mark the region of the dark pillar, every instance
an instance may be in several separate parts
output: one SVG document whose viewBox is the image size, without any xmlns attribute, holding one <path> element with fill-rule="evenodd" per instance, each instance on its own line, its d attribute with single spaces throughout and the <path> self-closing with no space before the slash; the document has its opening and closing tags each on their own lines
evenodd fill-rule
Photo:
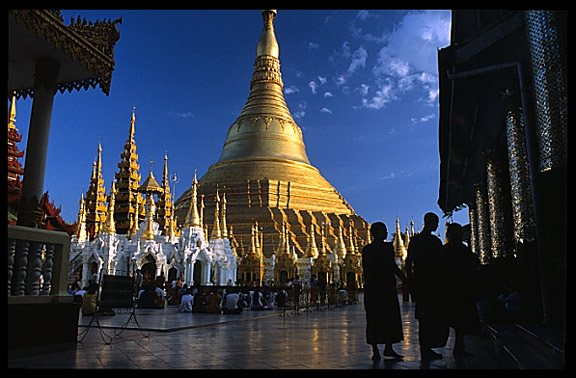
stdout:
<svg viewBox="0 0 576 378">
<path fill-rule="evenodd" d="M 18 225 L 34 227 L 38 222 L 41 214 L 38 201 L 42 198 L 51 121 L 54 97 L 57 86 L 57 81 L 60 69 L 60 63 L 50 58 L 39 58 L 36 63 L 34 94 L 26 151 L 23 185 L 18 218 Z"/>
</svg>

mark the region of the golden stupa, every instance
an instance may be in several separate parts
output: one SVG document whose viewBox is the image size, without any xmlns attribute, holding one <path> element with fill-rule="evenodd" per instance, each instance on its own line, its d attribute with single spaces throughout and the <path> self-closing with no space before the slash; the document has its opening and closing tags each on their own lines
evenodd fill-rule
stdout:
<svg viewBox="0 0 576 378">
<path fill-rule="evenodd" d="M 368 223 L 355 212 L 342 196 L 320 173 L 309 161 L 300 128 L 293 119 L 284 99 L 279 57 L 279 48 L 274 31 L 275 10 L 263 10 L 262 14 L 264 23 L 262 34 L 258 42 L 249 96 L 239 116 L 229 128 L 220 158 L 199 181 L 197 190 L 199 201 L 203 202 L 203 224 L 213 226 L 215 199 L 224 194 L 226 199 L 226 217 L 227 227 L 219 228 L 224 238 L 233 228 L 233 241 L 239 256 L 249 253 L 254 227 L 259 231 L 261 253 L 265 258 L 276 254 L 287 234 L 292 252 L 303 258 L 314 257 L 314 247 L 320 244 L 327 255 L 334 253 L 341 231 L 350 245 L 356 245 L 358 249 L 368 241 Z M 193 196 L 191 187 L 175 202 L 175 213 L 180 221 L 185 220 Z"/>
</svg>

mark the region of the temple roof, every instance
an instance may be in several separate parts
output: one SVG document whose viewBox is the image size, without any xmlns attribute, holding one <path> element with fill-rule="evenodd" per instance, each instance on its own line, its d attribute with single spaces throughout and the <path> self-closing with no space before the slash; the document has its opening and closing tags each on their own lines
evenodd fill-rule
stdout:
<svg viewBox="0 0 576 378">
<path fill-rule="evenodd" d="M 117 26 L 123 20 L 88 22 L 84 19 L 72 20 L 68 27 L 64 23 L 59 10 L 45 10 L 13 9 L 8 12 L 9 25 L 8 56 L 9 71 L 8 80 L 8 95 L 15 93 L 18 98 L 22 97 L 33 96 L 36 64 L 39 58 L 50 58 L 60 63 L 60 71 L 58 79 L 57 88 L 60 92 L 92 88 L 99 86 L 105 94 L 109 94 L 112 75 L 114 68 L 114 47 L 120 36 Z"/>
<path fill-rule="evenodd" d="M 153 193 L 160 193 L 164 192 L 164 191 L 160 185 L 156 181 L 152 171 L 150 171 L 149 175 L 143 183 L 138 189 L 140 192 L 144 192 L 144 193 L 148 192 Z"/>
</svg>

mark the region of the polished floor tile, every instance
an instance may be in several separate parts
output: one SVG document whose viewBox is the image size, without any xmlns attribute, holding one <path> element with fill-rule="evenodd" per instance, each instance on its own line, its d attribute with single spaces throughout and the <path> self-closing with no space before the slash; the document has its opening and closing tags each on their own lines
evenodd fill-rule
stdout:
<svg viewBox="0 0 576 378">
<path fill-rule="evenodd" d="M 403 360 L 385 360 L 375 363 L 371 361 L 371 347 L 365 343 L 365 311 L 361 303 L 331 308 L 314 308 L 310 311 L 266 312 L 247 311 L 240 315 L 182 314 L 172 307 L 162 310 L 137 310 L 138 324 L 132 322 L 123 330 L 119 329 L 129 317 L 129 312 L 121 311 L 116 315 L 99 319 L 100 327 L 85 328 L 91 319 L 80 317 L 79 334 L 88 331 L 82 341 L 67 348 L 48 348 L 28 354 L 22 353 L 9 355 L 8 368 L 61 368 L 167 369 L 393 369 L 493 369 L 498 367 L 488 350 L 487 341 L 479 337 L 466 337 L 467 347 L 475 356 L 464 359 L 456 359 L 452 356 L 453 336 L 445 347 L 435 349 L 444 355 L 443 359 L 424 363 L 420 360 L 417 335 L 418 324 L 414 317 L 414 306 L 410 303 L 400 303 L 404 327 L 404 341 L 394 345 L 395 350 L 404 356 Z M 108 346 L 104 340 L 112 340 Z"/>
</svg>

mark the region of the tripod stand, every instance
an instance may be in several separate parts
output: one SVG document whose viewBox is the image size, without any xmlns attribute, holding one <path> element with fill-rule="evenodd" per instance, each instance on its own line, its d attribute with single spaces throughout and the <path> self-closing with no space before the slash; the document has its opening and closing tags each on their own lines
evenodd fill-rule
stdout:
<svg viewBox="0 0 576 378">
<path fill-rule="evenodd" d="M 150 336 L 150 332 L 146 335 L 143 330 L 138 321 L 136 313 L 136 305 L 137 293 L 138 289 L 135 284 L 132 297 L 131 312 L 129 317 L 125 323 L 118 329 L 114 331 L 115 336 L 118 336 L 127 329 L 127 327 L 131 320 L 133 320 L 144 337 L 148 337 Z"/>
<path fill-rule="evenodd" d="M 98 314 L 100 310 L 100 289 L 96 283 L 96 303 L 95 310 L 89 323 L 84 331 L 80 332 L 78 342 L 82 343 L 82 342 L 88 333 L 94 322 L 96 322 L 100 335 L 102 339 L 106 345 L 111 345 L 113 337 L 106 334 L 103 330 L 98 318 Z M 102 277 L 102 273 L 101 271 L 99 281 L 101 281 Z M 83 295 L 89 295 L 87 292 Z"/>
</svg>

